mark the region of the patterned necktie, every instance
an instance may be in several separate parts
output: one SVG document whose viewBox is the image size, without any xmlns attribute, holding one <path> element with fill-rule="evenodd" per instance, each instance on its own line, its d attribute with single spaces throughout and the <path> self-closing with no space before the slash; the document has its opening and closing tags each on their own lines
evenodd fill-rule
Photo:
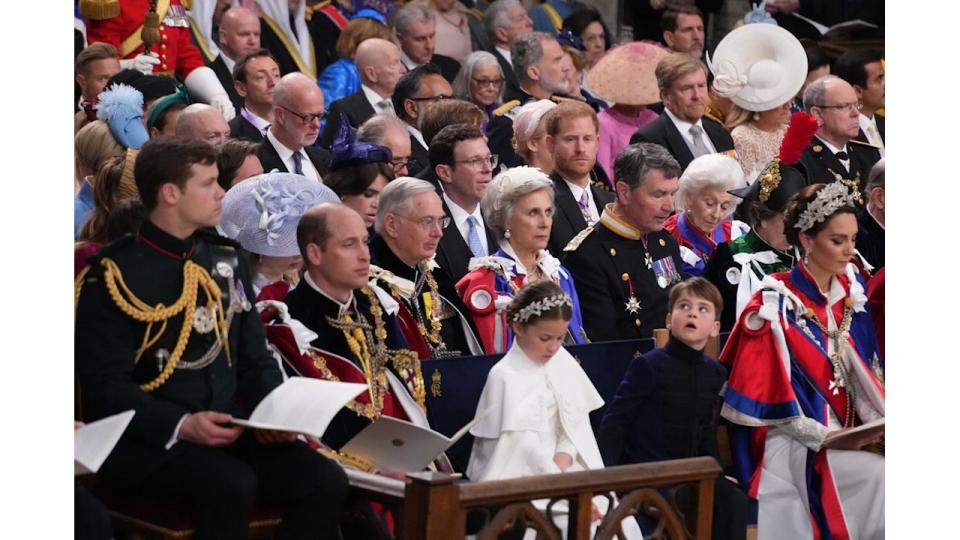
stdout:
<svg viewBox="0 0 960 540">
<path fill-rule="evenodd" d="M 589 209 L 589 195 L 587 190 L 585 189 L 577 203 L 585 222 L 590 226 L 593 222 L 592 214 Z"/>
<path fill-rule="evenodd" d="M 294 166 L 294 174 L 304 175 L 302 164 L 303 155 L 298 151 L 293 154 Z"/>
<path fill-rule="evenodd" d="M 703 128 L 695 124 L 689 130 L 693 140 L 693 146 L 692 151 L 695 158 L 704 155 L 709 154 L 710 152 L 703 139 Z"/>
<path fill-rule="evenodd" d="M 468 227 L 468 236 L 467 238 L 468 246 L 475 257 L 481 257 L 486 255 L 481 242 L 478 231 L 478 223 L 475 216 L 472 215 L 467 217 Z"/>
</svg>

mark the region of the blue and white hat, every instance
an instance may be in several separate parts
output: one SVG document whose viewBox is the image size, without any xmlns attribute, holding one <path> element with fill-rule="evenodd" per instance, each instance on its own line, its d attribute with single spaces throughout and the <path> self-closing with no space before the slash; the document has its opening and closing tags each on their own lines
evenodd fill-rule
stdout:
<svg viewBox="0 0 960 540">
<path fill-rule="evenodd" d="M 223 201 L 220 229 L 223 234 L 239 242 L 245 250 L 260 255 L 278 257 L 291 257 L 299 254 L 296 235 L 299 219 L 310 207 L 327 202 L 339 204 L 341 199 L 330 189 L 314 180 L 299 175 L 274 171 L 249 178 L 233 186 L 226 194 Z"/>
</svg>

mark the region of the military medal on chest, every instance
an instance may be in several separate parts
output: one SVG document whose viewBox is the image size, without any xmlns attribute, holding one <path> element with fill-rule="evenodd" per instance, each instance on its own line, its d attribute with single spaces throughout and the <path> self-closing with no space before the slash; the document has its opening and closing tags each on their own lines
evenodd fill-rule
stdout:
<svg viewBox="0 0 960 540">
<path fill-rule="evenodd" d="M 636 315 L 641 309 L 641 304 L 635 293 L 632 283 L 631 277 L 627 273 L 623 273 L 621 277 L 623 281 L 627 284 L 628 294 L 628 298 L 625 304 L 625 310 L 632 315 Z"/>
</svg>

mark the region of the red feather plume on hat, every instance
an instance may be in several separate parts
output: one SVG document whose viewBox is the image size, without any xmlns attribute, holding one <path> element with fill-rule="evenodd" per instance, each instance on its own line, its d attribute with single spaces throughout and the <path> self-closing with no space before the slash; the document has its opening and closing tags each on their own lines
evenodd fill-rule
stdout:
<svg viewBox="0 0 960 540">
<path fill-rule="evenodd" d="M 792 115 L 779 150 L 778 158 L 781 163 L 790 165 L 798 162 L 807 146 L 809 145 L 812 138 L 819 128 L 819 124 L 815 117 L 802 111 L 798 111 Z"/>
</svg>

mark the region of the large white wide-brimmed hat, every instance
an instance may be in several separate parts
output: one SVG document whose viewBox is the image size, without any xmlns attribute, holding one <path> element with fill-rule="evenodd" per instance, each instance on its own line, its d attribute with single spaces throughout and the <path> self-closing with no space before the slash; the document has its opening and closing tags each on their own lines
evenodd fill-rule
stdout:
<svg viewBox="0 0 960 540">
<path fill-rule="evenodd" d="M 800 89 L 807 75 L 807 59 L 802 45 L 789 31 L 771 24 L 749 24 L 733 30 L 722 39 L 712 56 L 707 55 L 707 63 L 714 76 L 714 87 L 718 94 L 731 100 L 742 109 L 759 112 L 772 109 L 782 105 L 792 99 Z"/>
</svg>

